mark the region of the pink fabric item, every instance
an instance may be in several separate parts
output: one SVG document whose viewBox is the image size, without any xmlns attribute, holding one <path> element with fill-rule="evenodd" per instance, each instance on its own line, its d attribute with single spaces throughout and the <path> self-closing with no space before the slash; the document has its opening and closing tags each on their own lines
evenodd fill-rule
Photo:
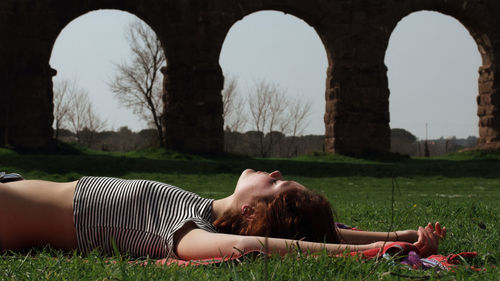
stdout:
<svg viewBox="0 0 500 281">
<path fill-rule="evenodd" d="M 449 270 L 453 268 L 455 266 L 460 265 L 463 261 L 464 260 L 473 258 L 477 256 L 477 252 L 462 252 L 458 254 L 451 254 L 447 256 L 439 255 L 432 255 L 423 260 L 434 261 L 440 263 L 441 265 Z M 470 269 L 477 271 L 481 271 L 486 269 L 476 268 L 478 267 L 471 266 Z"/>
<path fill-rule="evenodd" d="M 377 257 L 379 255 L 383 255 L 387 253 L 392 256 L 396 256 L 405 255 L 412 251 L 419 253 L 419 251 L 417 247 L 410 243 L 404 242 L 391 242 L 382 248 L 375 248 L 367 250 L 360 252 L 351 252 L 350 255 L 353 256 L 361 254 L 363 258 L 369 259 Z"/>
</svg>

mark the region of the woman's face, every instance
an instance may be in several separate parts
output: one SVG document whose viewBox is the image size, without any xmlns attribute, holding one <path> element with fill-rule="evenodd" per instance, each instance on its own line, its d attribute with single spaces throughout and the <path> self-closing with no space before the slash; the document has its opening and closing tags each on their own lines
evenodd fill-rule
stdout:
<svg viewBox="0 0 500 281">
<path fill-rule="evenodd" d="M 284 180 L 280 172 L 276 171 L 270 173 L 259 171 L 255 171 L 251 169 L 246 169 L 241 174 L 236 186 L 234 194 L 238 202 L 242 203 L 251 204 L 260 198 L 265 198 L 272 197 L 284 191 L 291 189 L 306 189 L 305 187 L 297 182 Z"/>
</svg>

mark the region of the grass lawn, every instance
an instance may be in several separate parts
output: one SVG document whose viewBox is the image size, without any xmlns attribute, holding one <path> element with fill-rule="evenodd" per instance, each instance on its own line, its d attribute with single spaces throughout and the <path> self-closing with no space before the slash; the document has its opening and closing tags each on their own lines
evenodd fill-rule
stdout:
<svg viewBox="0 0 500 281">
<path fill-rule="evenodd" d="M 129 153 L 109 153 L 82 151 L 78 154 L 44 155 L 36 154 L 22 155 L 6 149 L 0 149 L 0 171 L 18 172 L 29 179 L 42 179 L 58 181 L 76 180 L 84 175 L 97 175 L 158 180 L 182 187 L 206 197 L 221 198 L 231 193 L 241 171 L 246 168 L 272 171 L 278 169 L 282 172 L 285 178 L 297 180 L 312 189 L 318 190 L 329 198 L 337 213 L 337 220 L 367 230 L 389 231 L 392 210 L 394 212 L 394 229 L 412 229 L 432 221 L 438 221 L 448 228 L 448 238 L 440 244 L 440 254 L 456 253 L 464 251 L 476 251 L 480 254 L 473 263 L 487 271 L 475 272 L 459 266 L 454 272 L 408 271 L 405 267 L 389 262 L 362 262 L 349 258 L 331 258 L 324 255 L 314 258 L 280 257 L 260 258 L 240 264 L 230 263 L 214 266 L 180 268 L 175 266 L 135 265 L 120 257 L 106 258 L 94 254 L 87 257 L 59 253 L 51 249 L 35 250 L 29 255 L 14 254 L 0 256 L 0 280 L 43 280 L 47 279 L 66 280 L 136 280 L 162 279 L 283 280 L 331 280 L 335 279 L 364 280 L 388 279 L 469 280 L 500 280 L 500 271 L 497 264 L 500 259 L 500 153 L 467 152 L 434 158 L 367 160 L 335 155 L 308 156 L 291 159 L 260 159 L 239 157 L 207 158 L 159 150 L 141 151 Z"/>
</svg>

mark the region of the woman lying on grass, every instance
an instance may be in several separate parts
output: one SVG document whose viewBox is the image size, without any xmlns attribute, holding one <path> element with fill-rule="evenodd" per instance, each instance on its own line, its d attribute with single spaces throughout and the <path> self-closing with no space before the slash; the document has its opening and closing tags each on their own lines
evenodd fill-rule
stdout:
<svg viewBox="0 0 500 281">
<path fill-rule="evenodd" d="M 113 255 L 115 247 L 120 253 L 136 257 L 164 258 L 175 257 L 185 260 L 199 259 L 228 256 L 254 250 L 264 251 L 283 255 L 297 248 L 305 252 L 318 252 L 324 249 L 332 255 L 350 251 L 360 251 L 380 247 L 388 241 L 403 241 L 414 243 L 424 256 L 436 252 L 439 240 L 445 237 L 446 230 L 436 223 L 435 228 L 430 224 L 424 228 L 392 232 L 362 232 L 336 228 L 331 207 L 326 198 L 309 190 L 297 182 L 284 180 L 279 170 L 269 173 L 247 169 L 241 174 L 233 194 L 225 198 L 217 200 L 203 198 L 195 194 L 167 184 L 144 180 L 126 180 L 103 177 L 85 177 L 75 182 L 59 183 L 37 180 L 23 180 L 0 183 L 0 250 L 15 250 L 46 245 L 65 250 L 77 249 L 84 253 L 97 249 L 108 255 Z"/>
</svg>

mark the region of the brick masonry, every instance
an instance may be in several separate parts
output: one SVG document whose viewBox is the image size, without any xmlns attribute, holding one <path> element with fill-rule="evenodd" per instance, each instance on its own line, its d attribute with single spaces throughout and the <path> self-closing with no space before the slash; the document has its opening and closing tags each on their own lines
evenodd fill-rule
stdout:
<svg viewBox="0 0 500 281">
<path fill-rule="evenodd" d="M 500 47 L 500 2 L 496 0 L 207 0 L 200 1 L 166 0 L 1 0 L 0 6 L 0 145 L 31 149 L 46 148 L 53 145 L 52 134 L 52 77 L 58 72 L 50 67 L 49 61 L 55 40 L 66 25 L 83 14 L 100 9 L 117 9 L 134 14 L 150 25 L 163 43 L 168 65 L 162 71 L 164 75 L 165 128 L 168 147 L 179 150 L 208 153 L 219 153 L 223 151 L 223 128 L 221 91 L 224 79 L 218 60 L 224 40 L 232 25 L 251 13 L 263 10 L 276 10 L 291 14 L 302 19 L 315 29 L 324 44 L 329 60 L 325 93 L 326 105 L 324 118 L 326 131 L 325 148 L 331 152 L 353 154 L 369 151 L 388 151 L 390 147 L 389 108 L 389 94 L 384 58 L 390 36 L 396 25 L 402 18 L 414 12 L 425 10 L 437 11 L 455 18 L 467 28 L 477 44 L 483 59 L 478 86 L 479 145 L 485 147 L 500 147 L 500 94 L 498 89 L 500 78 L 496 76 L 498 66 L 495 59 Z"/>
</svg>

